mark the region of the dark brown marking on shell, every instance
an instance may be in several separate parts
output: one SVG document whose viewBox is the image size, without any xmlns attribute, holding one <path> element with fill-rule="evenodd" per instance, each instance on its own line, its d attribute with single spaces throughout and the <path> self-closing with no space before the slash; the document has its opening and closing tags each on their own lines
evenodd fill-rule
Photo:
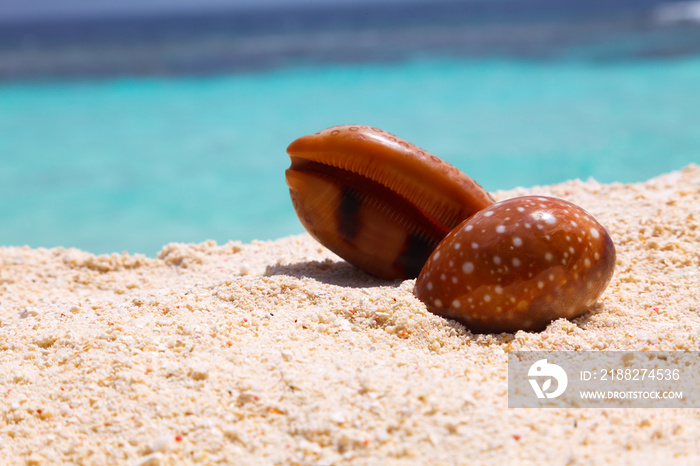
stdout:
<svg viewBox="0 0 700 466">
<path fill-rule="evenodd" d="M 408 236 L 402 252 L 398 257 L 395 263 L 395 266 L 405 271 L 406 276 L 418 276 L 423 266 L 436 246 L 434 241 L 422 235 L 412 234 Z"/>
<path fill-rule="evenodd" d="M 342 198 L 337 212 L 338 220 L 338 229 L 341 236 L 346 242 L 352 242 L 358 234 L 360 225 L 358 217 L 359 210 L 362 204 L 362 200 L 360 194 L 354 189 L 345 185 L 342 189 Z"/>
</svg>

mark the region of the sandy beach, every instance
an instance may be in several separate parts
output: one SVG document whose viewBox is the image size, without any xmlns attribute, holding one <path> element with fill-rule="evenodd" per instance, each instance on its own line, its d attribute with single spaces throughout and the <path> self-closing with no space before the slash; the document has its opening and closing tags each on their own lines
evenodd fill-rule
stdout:
<svg viewBox="0 0 700 466">
<path fill-rule="evenodd" d="M 3 464 L 167 465 L 184 464 L 607 464 L 699 464 L 700 409 L 508 409 L 507 404 L 507 352 L 517 350 L 700 350 L 700 166 L 695 165 L 637 184 L 602 184 L 591 180 L 493 193 L 498 200 L 531 193 L 562 197 L 586 209 L 610 230 L 618 252 L 614 279 L 593 310 L 572 321 L 559 319 L 538 333 L 473 334 L 455 322 L 430 314 L 412 293 L 415 280 L 388 282 L 373 278 L 347 264 L 304 234 L 268 242 L 167 244 L 155 258 L 127 254 L 95 255 L 75 249 L 33 249 L 26 247 L 0 247 L 0 452 Z"/>
</svg>

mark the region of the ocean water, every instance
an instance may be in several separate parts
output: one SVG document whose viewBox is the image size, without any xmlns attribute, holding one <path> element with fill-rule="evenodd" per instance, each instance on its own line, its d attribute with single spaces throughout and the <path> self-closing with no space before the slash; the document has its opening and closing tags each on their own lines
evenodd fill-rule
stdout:
<svg viewBox="0 0 700 466">
<path fill-rule="evenodd" d="M 295 138 L 336 124 L 355 123 L 381 127 L 411 141 L 454 164 L 490 190 L 555 183 L 575 178 L 627 182 L 641 181 L 700 160 L 700 55 L 690 53 L 664 58 L 627 56 L 621 59 L 591 59 L 585 48 L 571 48 L 566 55 L 552 58 L 502 54 L 453 55 L 428 52 L 395 60 L 305 63 L 231 73 L 146 75 L 119 74 L 6 81 L 0 85 L 0 244 L 39 247 L 77 247 L 96 253 L 131 251 L 153 256 L 165 243 L 267 239 L 303 232 L 290 202 L 284 176 L 289 160 L 285 148 Z"/>
<path fill-rule="evenodd" d="M 511 60 L 427 60 L 391 65 L 334 66 L 204 78 L 153 78 L 33 84 L 8 84 L 0 87 L 0 244 L 41 246 L 74 246 L 100 253 L 126 250 L 153 255 L 166 242 L 181 241 L 270 239 L 302 231 L 290 203 L 283 173 L 289 162 L 285 149 L 294 138 L 335 124 L 358 123 L 381 127 L 416 143 L 465 171 L 489 190 L 553 183 L 575 178 L 625 182 L 640 181 L 700 160 L 700 57 L 659 62 L 652 60 L 600 65 L 573 61 L 537 62 Z"/>
</svg>

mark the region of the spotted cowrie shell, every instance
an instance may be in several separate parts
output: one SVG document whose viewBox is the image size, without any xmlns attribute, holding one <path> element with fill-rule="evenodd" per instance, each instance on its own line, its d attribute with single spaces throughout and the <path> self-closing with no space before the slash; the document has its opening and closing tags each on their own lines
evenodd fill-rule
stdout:
<svg viewBox="0 0 700 466">
<path fill-rule="evenodd" d="M 614 244 L 607 230 L 583 209 L 562 199 L 539 196 L 526 196 L 502 201 L 487 207 L 462 223 L 443 240 L 430 256 L 416 282 L 414 293 L 433 313 L 459 321 L 474 332 L 514 332 L 518 330 L 541 330 L 558 317 L 572 318 L 584 313 L 594 305 L 612 278 L 616 257 Z"/>
</svg>

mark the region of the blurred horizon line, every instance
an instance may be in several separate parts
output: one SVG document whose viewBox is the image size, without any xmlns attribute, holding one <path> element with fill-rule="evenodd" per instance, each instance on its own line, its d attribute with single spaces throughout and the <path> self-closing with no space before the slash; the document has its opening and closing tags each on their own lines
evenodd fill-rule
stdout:
<svg viewBox="0 0 700 466">
<path fill-rule="evenodd" d="M 93 77 L 123 75 L 156 75 L 211 74 L 265 69 L 298 64 L 383 62 L 436 54 L 461 57 L 508 56 L 551 58 L 571 52 L 576 56 L 598 60 L 625 58 L 660 58 L 700 53 L 700 17 L 693 19 L 694 6 L 700 2 L 670 2 L 663 0 L 596 0 L 565 2 L 557 0 L 436 1 L 417 0 L 409 3 L 303 4 L 266 8 L 188 13 L 178 12 L 93 18 L 58 18 L 4 23 L 0 29 L 0 80 L 54 77 Z"/>
<path fill-rule="evenodd" d="M 459 17 L 454 19 L 464 20 L 467 15 L 476 20 L 482 19 L 520 21 L 564 17 L 574 20 L 574 15 L 592 16 L 627 15 L 634 13 L 647 13 L 668 5 L 677 10 L 676 6 L 700 4 L 700 0 L 576 0 L 565 2 L 557 0 L 340 0 L 299 0 L 299 3 L 269 3 L 243 2 L 236 5 L 211 4 L 198 8 L 192 5 L 161 9 L 91 11 L 55 14 L 47 13 L 4 17 L 0 13 L 0 25 L 10 28 L 43 24 L 68 23 L 75 24 L 187 19 L 265 15 L 278 16 L 299 16 L 308 13 L 315 14 L 334 11 L 351 14 L 356 17 L 359 10 L 368 18 L 376 15 L 379 21 L 385 22 L 393 15 L 405 17 L 419 11 L 426 16 L 421 19 L 431 21 L 448 13 Z"/>
<path fill-rule="evenodd" d="M 688 4 L 699 3 L 695 0 L 573 0 L 566 2 L 555 0 L 238 0 L 234 3 L 224 0 L 122 0 L 111 5 L 107 2 L 102 4 L 101 8 L 96 8 L 93 4 L 61 2 L 60 8 L 51 2 L 40 4 L 46 0 L 35 0 L 18 4 L 2 5 L 7 0 L 0 0 L 0 24 L 64 21 L 91 21 L 105 19 L 127 19 L 157 17 L 223 14 L 224 15 L 282 11 L 344 9 L 368 9 L 373 10 L 387 8 L 398 10 L 418 6 L 427 6 L 439 8 L 444 5 L 489 10 L 542 10 L 546 8 L 550 10 L 593 10 L 603 8 L 609 12 L 619 8 L 645 8 L 651 5 L 670 4 Z"/>
</svg>

